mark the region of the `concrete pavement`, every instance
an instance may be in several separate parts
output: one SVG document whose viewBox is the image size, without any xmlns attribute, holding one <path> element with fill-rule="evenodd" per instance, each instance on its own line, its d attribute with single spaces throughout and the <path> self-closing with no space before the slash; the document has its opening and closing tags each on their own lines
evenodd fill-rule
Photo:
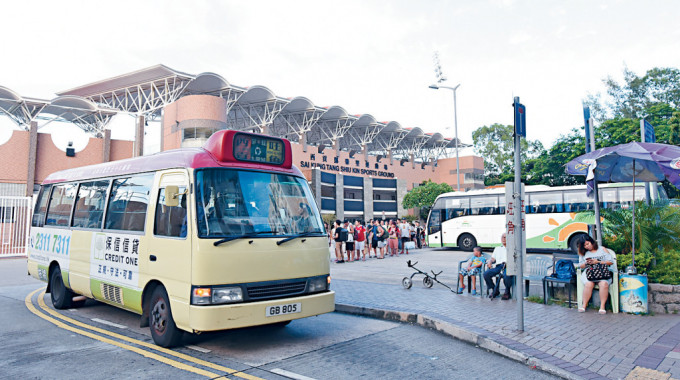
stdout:
<svg viewBox="0 0 680 380">
<path fill-rule="evenodd" d="M 467 341 L 502 355 L 524 362 L 565 378 L 580 379 L 613 378 L 680 378 L 680 318 L 676 315 L 635 316 L 622 313 L 599 315 L 595 309 L 583 313 L 558 305 L 545 305 L 525 301 L 525 332 L 517 331 L 517 301 L 490 300 L 479 296 L 457 295 L 436 284 L 431 290 L 422 286 L 422 276 L 414 276 L 414 285 L 408 291 L 401 286 L 401 279 L 414 273 L 405 263 L 409 260 L 419 261 L 418 267 L 423 270 L 445 271 L 439 278 L 451 287 L 455 287 L 458 261 L 467 257 L 468 253 L 446 250 L 425 249 L 412 251 L 410 255 L 331 265 L 332 289 L 336 291 L 336 310 L 343 312 L 412 323 L 435 329 L 461 340 Z M 532 286 L 532 293 L 543 292 L 537 284 Z"/>
</svg>

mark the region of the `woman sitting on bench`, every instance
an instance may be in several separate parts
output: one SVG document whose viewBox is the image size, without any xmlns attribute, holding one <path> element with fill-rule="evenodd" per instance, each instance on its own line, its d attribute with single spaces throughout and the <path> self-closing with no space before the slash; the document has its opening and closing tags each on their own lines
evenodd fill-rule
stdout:
<svg viewBox="0 0 680 380">
<path fill-rule="evenodd" d="M 604 247 L 599 247 L 596 241 L 591 236 L 587 236 L 578 242 L 579 263 L 579 267 L 586 270 L 581 274 L 581 279 L 584 285 L 583 296 L 583 305 L 579 305 L 578 312 L 585 312 L 587 306 L 592 294 L 596 282 L 599 286 L 600 305 L 599 314 L 606 314 L 605 305 L 609 292 L 609 286 L 612 282 L 612 275 L 608 266 L 615 265 L 616 261 L 615 257 L 608 253 Z"/>
</svg>

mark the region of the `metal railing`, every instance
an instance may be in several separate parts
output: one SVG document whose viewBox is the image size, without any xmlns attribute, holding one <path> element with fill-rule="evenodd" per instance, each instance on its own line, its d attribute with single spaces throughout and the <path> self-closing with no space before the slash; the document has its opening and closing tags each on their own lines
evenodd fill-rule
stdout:
<svg viewBox="0 0 680 380">
<path fill-rule="evenodd" d="M 32 209 L 32 197 L 0 196 L 0 257 L 27 256 L 27 245 L 29 238 L 29 229 L 31 221 Z"/>
</svg>

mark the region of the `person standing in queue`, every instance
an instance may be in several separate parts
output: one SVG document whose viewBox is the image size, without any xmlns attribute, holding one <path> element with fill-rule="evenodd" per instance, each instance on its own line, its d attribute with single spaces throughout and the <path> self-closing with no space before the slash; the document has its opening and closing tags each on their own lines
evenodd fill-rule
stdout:
<svg viewBox="0 0 680 380">
<path fill-rule="evenodd" d="M 365 261 L 366 256 L 364 251 L 365 235 L 366 230 L 362 224 L 358 219 L 354 224 L 355 247 L 355 260 L 359 260 L 360 256 L 362 256 L 362 261 Z"/>
<path fill-rule="evenodd" d="M 347 232 L 347 239 L 345 242 L 345 252 L 347 256 L 347 261 L 351 262 L 354 261 L 354 226 L 346 219 L 344 223 L 344 228 Z"/>
<path fill-rule="evenodd" d="M 336 263 L 344 263 L 343 254 L 342 250 L 344 241 L 342 239 L 344 235 L 345 239 L 347 234 L 346 229 L 342 228 L 342 224 L 340 220 L 336 220 L 335 225 L 333 238 L 335 242 Z"/>
</svg>

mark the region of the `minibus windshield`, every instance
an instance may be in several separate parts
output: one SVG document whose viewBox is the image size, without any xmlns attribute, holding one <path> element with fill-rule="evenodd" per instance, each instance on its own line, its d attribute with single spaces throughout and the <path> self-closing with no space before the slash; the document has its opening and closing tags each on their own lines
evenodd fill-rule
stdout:
<svg viewBox="0 0 680 380">
<path fill-rule="evenodd" d="M 276 173 L 217 168 L 196 170 L 196 192 L 198 232 L 200 238 L 218 238 L 247 235 L 260 237 L 275 236 L 288 236 L 302 234 L 324 233 L 323 225 L 309 188 L 304 178 Z"/>
</svg>

